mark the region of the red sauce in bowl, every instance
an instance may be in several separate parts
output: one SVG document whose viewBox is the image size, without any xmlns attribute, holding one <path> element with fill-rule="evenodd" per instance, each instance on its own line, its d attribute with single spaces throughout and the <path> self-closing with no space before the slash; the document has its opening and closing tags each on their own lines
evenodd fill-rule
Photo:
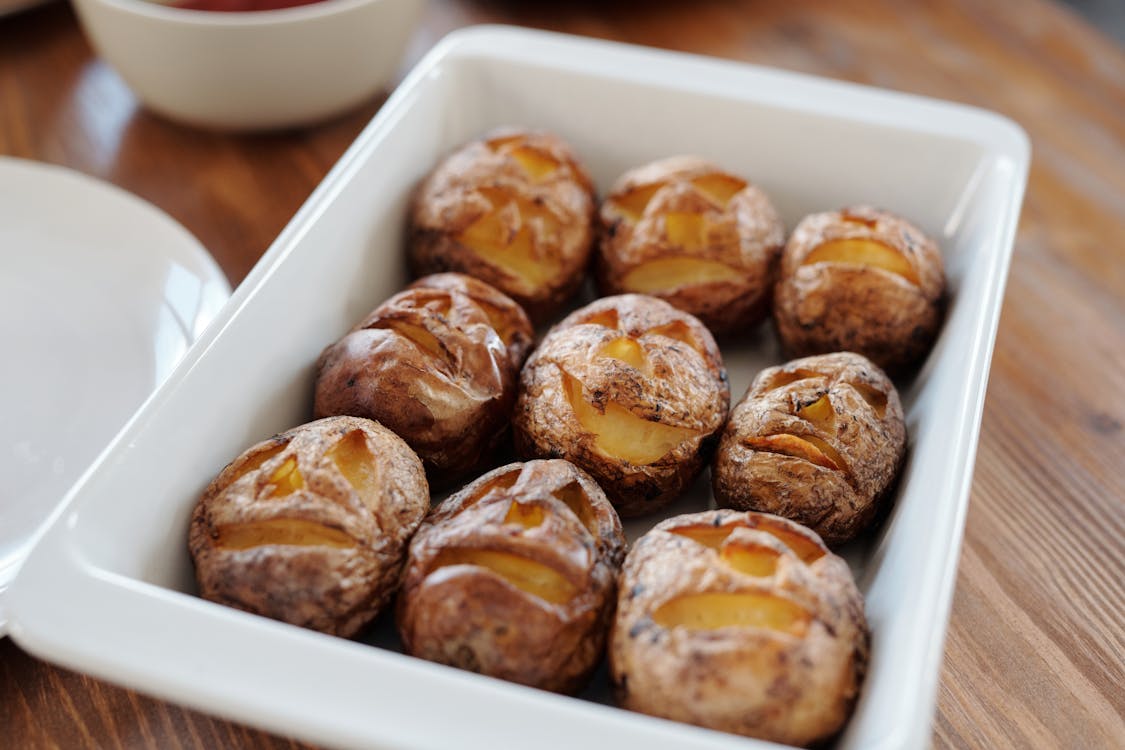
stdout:
<svg viewBox="0 0 1125 750">
<path fill-rule="evenodd" d="M 237 12 L 264 11 L 281 9 L 311 4 L 324 1 L 322 0 L 183 0 L 174 3 L 173 7 L 184 9 L 204 11 Z"/>
</svg>

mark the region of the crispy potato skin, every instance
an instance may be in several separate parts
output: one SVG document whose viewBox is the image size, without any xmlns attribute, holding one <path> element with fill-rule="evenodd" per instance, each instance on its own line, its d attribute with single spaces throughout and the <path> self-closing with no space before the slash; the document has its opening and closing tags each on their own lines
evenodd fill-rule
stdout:
<svg viewBox="0 0 1125 750">
<path fill-rule="evenodd" d="M 520 362 L 533 336 L 530 324 L 516 304 L 482 282 L 450 274 L 426 278 L 383 303 L 340 340 L 326 348 L 317 361 L 314 403 L 314 416 L 349 415 L 375 419 L 403 438 L 421 457 L 434 483 L 445 483 L 484 464 L 505 434 L 515 399 Z M 494 318 L 511 329 L 506 342 L 494 327 Z"/>
<path fill-rule="evenodd" d="M 729 277 L 718 281 L 686 284 L 653 294 L 698 318 L 717 336 L 756 324 L 767 314 L 785 235 L 783 222 L 765 192 L 749 182 L 723 204 L 696 188 L 692 181 L 717 176 L 744 182 L 701 158 L 690 156 L 679 156 L 657 161 L 625 173 L 614 186 L 599 210 L 599 238 L 595 269 L 599 288 L 603 295 L 638 292 L 625 281 L 628 273 L 645 263 L 662 258 L 689 256 L 722 263 L 730 268 Z M 699 214 L 708 224 L 706 245 L 688 249 L 670 239 L 665 222 L 668 212 Z M 633 191 L 659 185 L 639 217 L 621 209 L 619 201 Z"/>
<path fill-rule="evenodd" d="M 624 564 L 609 651 L 611 677 L 619 704 L 629 709 L 710 728 L 793 745 L 805 745 L 834 735 L 849 718 L 865 674 L 869 640 L 862 599 L 845 561 L 828 551 L 814 534 L 796 524 L 769 515 L 721 510 L 676 517 L 662 522 L 635 543 Z M 809 618 L 803 634 L 738 624 L 709 629 L 658 623 L 661 606 L 680 597 L 712 592 L 758 595 L 780 599 Z M 726 547 L 747 544 L 771 549 L 776 555 L 776 568 L 770 576 L 749 575 L 729 566 L 724 558 Z M 672 530 L 699 527 L 731 531 L 721 549 L 713 549 Z M 780 528 L 805 540 L 819 557 L 807 563 L 784 542 L 762 529 Z"/>
<path fill-rule="evenodd" d="M 794 360 L 782 366 L 762 370 L 733 411 L 722 436 L 712 470 L 712 484 L 716 501 L 721 507 L 768 512 L 789 518 L 812 529 L 828 544 L 837 545 L 856 537 L 871 521 L 892 490 L 905 454 L 906 430 L 901 402 L 893 384 L 879 368 L 858 353 L 840 352 Z M 822 440 L 838 454 L 844 465 L 833 468 L 754 443 L 762 438 L 785 434 Z M 827 397 L 832 415 L 827 419 L 809 418 L 807 409 Z"/>
<path fill-rule="evenodd" d="M 523 458 L 565 458 L 591 474 L 623 517 L 640 515 L 660 509 L 677 497 L 697 475 L 709 457 L 715 437 L 725 422 L 730 401 L 729 387 L 718 347 L 708 330 L 693 317 L 656 298 L 640 295 L 623 295 L 599 299 L 569 315 L 549 332 L 523 369 L 513 423 L 516 450 Z M 567 395 L 566 376 L 581 384 L 581 397 L 602 414 L 611 402 L 647 421 L 688 430 L 692 433 L 659 459 L 646 464 L 635 464 L 599 450 L 595 436 L 583 428 Z M 639 343 L 647 361 L 647 371 L 599 353 L 606 345 L 625 336 Z M 654 332 L 665 325 L 680 331 L 691 343 Z"/>
<path fill-rule="evenodd" d="M 774 296 L 774 316 L 779 335 L 788 356 L 796 357 L 835 351 L 853 351 L 864 355 L 892 374 L 906 372 L 929 352 L 943 319 L 945 284 L 942 256 L 936 244 L 914 225 L 892 213 L 864 206 L 808 216 L 798 224 L 783 252 L 780 273 Z M 855 239 L 871 240 L 899 252 L 911 267 L 915 280 L 874 266 L 835 262 L 805 263 L 809 255 L 827 242 Z"/>
<path fill-rule="evenodd" d="M 209 485 L 193 512 L 189 534 L 189 544 L 201 596 L 226 605 L 329 634 L 352 637 L 374 618 L 395 592 L 410 538 L 421 522 L 429 506 L 429 491 L 421 461 L 398 436 L 368 419 L 334 417 L 302 425 L 256 445 L 231 462 Z M 294 543 L 226 544 L 238 530 L 295 520 L 327 529 L 341 544 Z M 343 440 L 353 440 L 366 450 L 373 483 L 361 490 L 352 484 L 334 460 L 332 450 Z M 287 493 L 279 491 L 275 473 L 292 465 L 293 461 L 304 486 Z"/>
<path fill-rule="evenodd" d="M 465 273 L 488 282 L 518 302 L 536 322 L 546 320 L 579 288 L 589 261 L 594 238 L 593 224 L 595 207 L 593 183 L 568 144 L 551 133 L 501 129 L 460 148 L 438 165 L 420 185 L 412 201 L 409 240 L 409 260 L 414 275 L 452 271 Z M 507 239 L 513 242 L 526 223 L 531 232 L 533 253 L 539 265 L 553 269 L 548 278 L 540 280 L 527 278 L 482 256 L 461 240 L 462 234 L 478 221 L 498 211 Z M 531 175 L 513 155 L 513 149 L 526 148 L 558 165 L 547 175 Z M 526 215 L 529 205 L 544 213 L 539 217 Z"/>
<path fill-rule="evenodd" d="M 416 656 L 527 685 L 564 693 L 576 693 L 587 681 L 602 656 L 615 601 L 616 578 L 626 546 L 619 518 L 594 480 L 566 461 L 551 460 L 509 464 L 482 476 L 435 508 L 413 539 L 397 609 L 398 626 L 406 651 Z M 451 550 L 482 550 L 506 553 L 542 564 L 561 575 L 576 590 L 572 598 L 558 604 L 522 589 L 487 567 L 468 564 L 442 565 L 441 555 Z M 577 490 L 584 496 L 589 515 L 585 524 L 560 498 Z M 508 518 L 522 509 L 541 514 L 538 525 L 527 527 Z"/>
</svg>

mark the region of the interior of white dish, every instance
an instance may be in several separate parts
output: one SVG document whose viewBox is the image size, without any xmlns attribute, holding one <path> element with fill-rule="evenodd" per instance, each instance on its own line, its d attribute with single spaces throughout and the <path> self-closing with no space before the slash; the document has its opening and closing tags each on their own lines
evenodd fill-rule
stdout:
<svg viewBox="0 0 1125 750">
<path fill-rule="evenodd" d="M 948 602 L 933 594 L 935 582 L 949 575 L 963 512 L 967 485 L 992 329 L 981 332 L 980 316 L 1002 288 L 1015 165 L 969 131 L 947 133 L 923 106 L 902 102 L 899 113 L 863 108 L 875 94 L 842 86 L 827 93 L 856 104 L 827 106 L 807 98 L 808 80 L 782 74 L 729 72 L 741 85 L 703 76 L 711 62 L 665 80 L 626 57 L 608 66 L 556 46 L 564 43 L 547 36 L 541 62 L 511 59 L 530 52 L 491 52 L 485 42 L 452 47 L 388 106 L 235 297 L 237 308 L 200 356 L 160 392 L 128 437 L 105 461 L 70 511 L 74 552 L 93 575 L 160 600 L 162 608 L 219 623 L 234 643 L 281 626 L 196 599 L 185 539 L 190 511 L 209 479 L 247 446 L 310 418 L 312 365 L 321 350 L 407 281 L 403 254 L 404 216 L 413 185 L 450 149 L 498 125 L 516 124 L 553 130 L 573 144 L 603 192 L 623 170 L 677 152 L 700 154 L 759 184 L 771 195 L 790 229 L 804 214 L 859 203 L 875 204 L 909 217 L 941 242 L 952 297 L 941 337 L 919 375 L 903 387 L 911 449 L 893 510 L 877 530 L 845 552 L 864 590 L 873 637 L 871 663 L 861 703 L 841 745 L 891 739 L 904 711 L 928 711 L 933 689 L 904 671 L 933 675 Z M 735 401 L 761 367 L 781 361 L 770 329 L 766 326 L 724 349 Z M 363 653 L 345 642 L 290 628 L 285 643 L 323 653 L 346 647 L 356 670 L 365 668 Z M 631 538 L 670 514 L 706 508 L 710 497 L 706 474 L 691 493 L 666 513 L 628 523 Z M 159 692 L 162 684 L 134 671 L 123 678 Z M 394 643 L 385 621 L 369 638 L 378 644 Z M 603 683 L 585 694 L 599 701 L 608 697 Z M 183 699 L 200 702 L 206 686 Z M 439 673 L 417 671 L 420 680 Z"/>
</svg>

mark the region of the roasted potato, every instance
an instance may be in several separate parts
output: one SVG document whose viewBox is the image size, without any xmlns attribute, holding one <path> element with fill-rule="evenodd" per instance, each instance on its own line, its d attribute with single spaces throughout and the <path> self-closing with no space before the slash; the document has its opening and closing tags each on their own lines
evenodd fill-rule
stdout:
<svg viewBox="0 0 1125 750">
<path fill-rule="evenodd" d="M 829 552 L 820 539 L 806 528 L 775 516 L 719 510 L 677 517 L 662 522 L 636 542 L 624 563 L 609 653 L 611 677 L 619 705 L 640 712 L 781 743 L 804 745 L 828 738 L 840 730 L 849 717 L 862 684 L 868 653 L 868 633 L 862 599 L 845 561 Z"/>
<path fill-rule="evenodd" d="M 442 162 L 423 182 L 413 199 L 408 255 L 415 275 L 455 270 L 483 279 L 517 300 L 536 321 L 546 320 L 578 288 L 584 276 L 593 243 L 594 188 L 592 182 L 569 146 L 554 134 L 505 129 L 464 146 Z"/>
<path fill-rule="evenodd" d="M 674 499 L 694 479 L 709 456 L 712 440 L 726 420 L 730 394 L 720 353 L 709 331 L 695 318 L 658 299 L 642 295 L 623 295 L 600 299 L 568 316 L 549 332 L 522 371 L 513 425 L 517 450 L 522 457 L 565 458 L 592 474 L 622 516 L 635 516 L 661 508 Z"/>
<path fill-rule="evenodd" d="M 602 294 L 643 293 L 656 296 L 699 318 L 716 335 L 755 325 L 767 314 L 780 253 L 785 241 L 784 227 L 768 196 L 757 187 L 698 157 L 680 156 L 657 161 L 623 174 L 601 206 L 596 274 Z"/>
<path fill-rule="evenodd" d="M 895 386 L 881 370 L 861 355 L 842 352 L 799 359 L 761 372 L 733 412 L 721 438 L 712 471 L 713 492 L 720 507 L 775 513 L 810 527 L 832 546 L 851 540 L 868 525 L 891 492 L 905 453 L 906 433 L 902 407 Z"/>
<path fill-rule="evenodd" d="M 433 482 L 445 483 L 484 464 L 506 432 L 516 394 L 519 366 L 533 335 L 530 323 L 517 304 L 479 280 L 452 274 L 424 278 L 378 307 L 343 338 L 326 348 L 317 361 L 314 406 L 315 416 L 350 415 L 375 419 L 402 437 L 421 456 Z"/>
<path fill-rule="evenodd" d="M 255 445 L 233 461 L 211 482 L 194 510 L 188 536 L 200 594 L 206 599 L 329 634 L 350 637 L 375 618 L 397 587 L 409 540 L 424 518 L 431 499 L 421 461 L 399 437 L 370 419 L 335 417 L 303 425 Z"/>
<path fill-rule="evenodd" d="M 569 693 L 580 690 L 601 658 L 615 601 L 615 583 L 626 543 L 619 519 L 597 484 L 587 475 L 566 461 L 552 460 L 511 464 L 490 472 L 451 497 L 432 512 L 412 541 L 397 610 L 399 630 L 406 651 L 416 656 L 543 689 Z"/>
<path fill-rule="evenodd" d="M 941 325 L 945 288 L 942 256 L 936 244 L 914 225 L 892 213 L 868 207 L 855 207 L 806 217 L 794 231 L 784 251 L 774 299 L 774 315 L 780 339 L 789 356 L 795 357 L 837 351 L 853 351 L 864 355 L 892 374 L 905 372 L 927 354 Z"/>
</svg>

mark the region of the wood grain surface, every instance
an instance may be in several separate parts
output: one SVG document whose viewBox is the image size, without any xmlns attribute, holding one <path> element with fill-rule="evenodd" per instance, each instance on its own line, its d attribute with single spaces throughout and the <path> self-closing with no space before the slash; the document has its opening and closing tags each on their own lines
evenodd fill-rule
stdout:
<svg viewBox="0 0 1125 750">
<path fill-rule="evenodd" d="M 1125 364 L 1125 54 L 1069 11 L 1046 0 L 901 2 L 897 0 L 668 2 L 554 2 L 434 0 L 411 44 L 408 65 L 450 29 L 474 22 L 508 22 L 744 60 L 965 102 L 996 110 L 1018 120 L 1033 137 L 1033 165 L 994 358 L 932 742 L 940 748 L 1125 748 Z M 165 209 L 208 245 L 233 283 L 239 282 L 372 114 L 379 102 L 321 127 L 261 136 L 228 136 L 185 129 L 143 112 L 116 74 L 92 54 L 67 6 L 58 3 L 0 20 L 0 153 L 66 165 L 116 183 Z M 0 642 L 0 746 L 16 748 L 282 748 L 293 743 L 153 700 L 37 661 L 6 640 Z"/>
</svg>

